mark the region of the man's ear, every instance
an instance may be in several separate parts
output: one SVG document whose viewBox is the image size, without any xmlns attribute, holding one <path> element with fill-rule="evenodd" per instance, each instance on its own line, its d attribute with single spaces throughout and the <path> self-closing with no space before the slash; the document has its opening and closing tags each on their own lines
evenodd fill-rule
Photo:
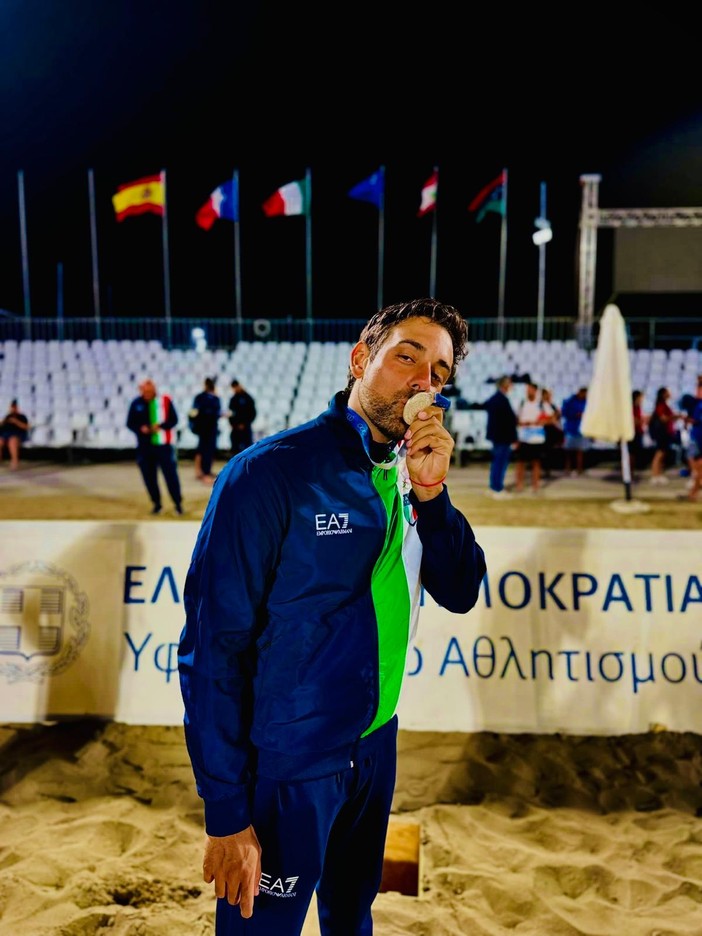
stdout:
<svg viewBox="0 0 702 936">
<path fill-rule="evenodd" d="M 350 357 L 350 367 L 352 375 L 357 379 L 362 377 L 370 356 L 368 345 L 364 341 L 359 341 L 352 349 Z"/>
</svg>

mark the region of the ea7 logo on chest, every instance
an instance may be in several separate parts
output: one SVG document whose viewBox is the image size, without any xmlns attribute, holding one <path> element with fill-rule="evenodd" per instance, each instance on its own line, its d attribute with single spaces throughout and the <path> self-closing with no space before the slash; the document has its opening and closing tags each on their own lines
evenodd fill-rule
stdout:
<svg viewBox="0 0 702 936">
<path fill-rule="evenodd" d="M 345 534 L 349 534 L 353 532 L 353 528 L 349 526 L 349 512 L 340 512 L 338 513 L 325 513 L 315 514 L 315 527 L 317 536 L 325 536 Z"/>
</svg>

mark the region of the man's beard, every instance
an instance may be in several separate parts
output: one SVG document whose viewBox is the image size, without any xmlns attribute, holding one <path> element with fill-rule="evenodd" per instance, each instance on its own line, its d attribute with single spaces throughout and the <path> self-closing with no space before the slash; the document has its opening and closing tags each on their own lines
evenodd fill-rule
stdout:
<svg viewBox="0 0 702 936">
<path fill-rule="evenodd" d="M 366 416 L 373 426 L 378 430 L 389 440 L 398 441 L 404 437 L 407 427 L 401 415 L 406 399 L 405 393 L 398 393 L 396 397 L 390 400 L 384 399 L 362 384 L 359 390 L 359 400 Z"/>
</svg>

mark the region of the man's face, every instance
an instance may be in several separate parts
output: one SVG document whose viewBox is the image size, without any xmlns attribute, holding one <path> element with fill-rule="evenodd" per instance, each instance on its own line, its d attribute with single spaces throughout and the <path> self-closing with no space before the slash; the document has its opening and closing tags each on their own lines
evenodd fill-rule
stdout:
<svg viewBox="0 0 702 936">
<path fill-rule="evenodd" d="M 373 438 L 377 441 L 400 440 L 408 427 L 401 416 L 408 399 L 420 391 L 432 390 L 437 392 L 443 389 L 450 376 L 453 364 L 453 347 L 450 335 L 445 328 L 428 319 L 412 318 L 393 326 L 371 360 L 367 344 L 360 342 L 354 347 L 351 356 L 351 370 L 356 379 L 349 401 L 350 405 L 363 416 L 370 425 Z"/>
<path fill-rule="evenodd" d="M 537 388 L 532 385 L 527 385 L 526 392 L 527 399 L 531 401 L 535 400 L 537 395 Z"/>
<path fill-rule="evenodd" d="M 147 380 L 142 383 L 141 388 L 141 395 L 145 400 L 150 401 L 154 399 L 156 395 L 156 389 L 155 385 L 152 380 Z"/>
</svg>

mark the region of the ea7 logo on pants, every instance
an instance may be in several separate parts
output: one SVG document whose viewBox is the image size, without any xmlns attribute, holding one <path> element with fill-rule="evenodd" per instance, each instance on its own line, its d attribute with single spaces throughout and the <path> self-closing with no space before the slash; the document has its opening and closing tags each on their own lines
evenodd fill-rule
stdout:
<svg viewBox="0 0 702 936">
<path fill-rule="evenodd" d="M 316 536 L 322 536 L 348 534 L 352 532 L 352 527 L 349 527 L 349 512 L 341 512 L 339 513 L 331 513 L 315 514 L 315 520 Z"/>
<path fill-rule="evenodd" d="M 299 876 L 286 877 L 283 879 L 279 877 L 274 880 L 271 875 L 262 872 L 259 884 L 260 890 L 272 896 L 279 897 L 293 897 L 297 895 L 294 889 L 295 885 L 299 879 Z"/>
</svg>

